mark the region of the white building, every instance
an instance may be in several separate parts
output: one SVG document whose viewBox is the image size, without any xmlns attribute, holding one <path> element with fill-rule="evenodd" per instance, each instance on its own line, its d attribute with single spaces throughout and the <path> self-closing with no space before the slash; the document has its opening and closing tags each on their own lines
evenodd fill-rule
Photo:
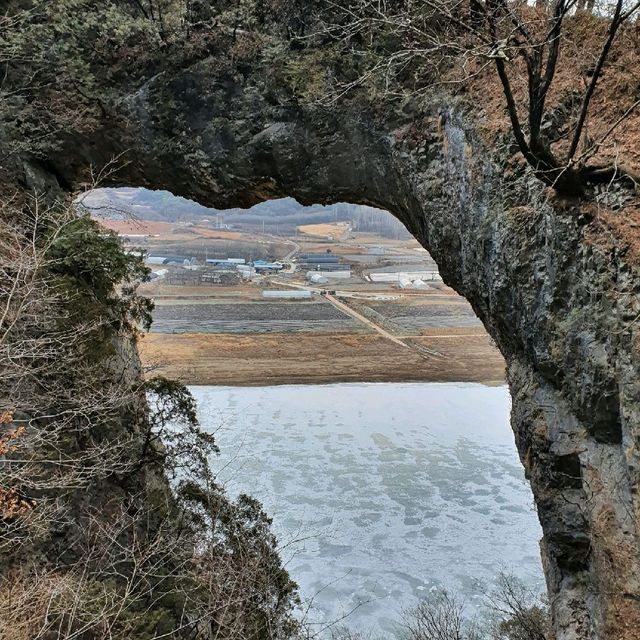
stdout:
<svg viewBox="0 0 640 640">
<path fill-rule="evenodd" d="M 342 271 L 309 271 L 305 276 L 307 280 L 312 281 L 314 276 L 319 276 L 327 280 L 340 279 L 347 279 L 351 278 L 351 270 L 346 270 Z"/>
</svg>

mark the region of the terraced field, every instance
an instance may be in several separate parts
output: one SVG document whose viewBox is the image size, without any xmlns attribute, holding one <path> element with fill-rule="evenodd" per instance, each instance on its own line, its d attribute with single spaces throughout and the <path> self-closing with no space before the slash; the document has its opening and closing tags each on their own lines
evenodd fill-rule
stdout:
<svg viewBox="0 0 640 640">
<path fill-rule="evenodd" d="M 158 333 L 188 333 L 192 332 L 211 333 L 280 333 L 310 331 L 319 332 L 362 332 L 366 330 L 362 325 L 325 302 L 295 302 L 216 303 L 212 304 L 160 304 L 154 309 L 152 331 Z"/>
</svg>

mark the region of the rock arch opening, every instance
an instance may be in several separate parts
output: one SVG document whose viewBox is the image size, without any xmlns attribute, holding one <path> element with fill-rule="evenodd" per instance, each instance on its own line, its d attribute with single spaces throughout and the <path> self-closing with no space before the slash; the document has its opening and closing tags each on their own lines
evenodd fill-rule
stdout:
<svg viewBox="0 0 640 640">
<path fill-rule="evenodd" d="M 504 361 L 468 302 L 444 283 L 435 261 L 392 214 L 369 206 L 347 204 L 304 206 L 291 199 L 270 201 L 249 209 L 215 210 L 167 193 L 140 189 L 98 189 L 82 197 L 82 204 L 106 227 L 119 233 L 131 250 L 143 252 L 153 281 L 142 285 L 141 292 L 155 300 L 153 334 L 143 342 L 145 357 L 165 359 L 162 370 L 192 384 L 207 383 L 269 384 L 353 381 L 454 381 L 496 384 L 504 382 Z M 231 336 L 253 335 L 249 350 L 240 351 L 242 341 L 230 342 Z M 197 363 L 184 357 L 184 353 L 200 353 Z"/>
<path fill-rule="evenodd" d="M 459 593 L 480 609 L 500 570 L 514 573 L 536 591 L 542 589 L 538 545 L 540 533 L 528 484 L 524 481 L 508 424 L 509 400 L 503 377 L 504 363 L 469 304 L 443 283 L 434 260 L 390 213 L 355 205 L 303 207 L 292 200 L 277 201 L 247 210 L 215 210 L 146 190 L 122 189 L 94 193 L 82 200 L 105 226 L 119 232 L 131 249 L 143 248 L 155 276 L 142 290 L 157 301 L 151 334 L 141 338 L 143 361 L 154 370 L 193 385 L 205 428 L 217 433 L 223 456 L 214 462 L 231 489 L 257 496 L 274 515 L 276 530 L 284 541 L 303 536 L 307 543 L 286 546 L 295 550 L 289 565 L 306 598 L 314 600 L 314 619 L 337 620 L 354 608 L 348 625 L 392 634 L 403 609 L 443 587 Z"/>
</svg>

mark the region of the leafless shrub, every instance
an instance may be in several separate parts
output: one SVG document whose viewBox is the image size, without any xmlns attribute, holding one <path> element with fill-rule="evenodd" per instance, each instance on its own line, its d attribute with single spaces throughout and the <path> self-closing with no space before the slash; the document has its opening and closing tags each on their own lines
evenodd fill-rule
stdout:
<svg viewBox="0 0 640 640">
<path fill-rule="evenodd" d="M 297 590 L 281 563 L 269 520 L 259 503 L 245 496 L 233 502 L 216 483 L 208 459 L 217 450 L 213 439 L 198 428 L 194 400 L 183 386 L 164 379 L 141 380 L 135 345 L 136 334 L 149 320 L 150 305 L 134 291 L 147 272 L 139 258 L 124 253 L 118 238 L 101 230 L 71 204 L 50 203 L 35 195 L 16 205 L 4 203 L 0 228 L 0 596 L 6 604 L 0 624 L 0 637 L 16 640 L 39 637 L 76 638 L 176 638 L 261 639 L 286 637 L 296 626 L 291 614 Z"/>
<path fill-rule="evenodd" d="M 465 615 L 465 607 L 463 601 L 445 591 L 438 593 L 433 597 L 420 603 L 415 607 L 404 612 L 402 621 L 403 635 L 407 640 L 481 640 L 477 626 L 474 620 L 469 620 Z"/>
<path fill-rule="evenodd" d="M 498 578 L 495 588 L 489 592 L 483 610 L 476 616 L 471 615 L 460 598 L 445 591 L 440 592 L 404 612 L 401 627 L 401 637 L 407 640 L 552 640 L 548 607 L 520 581 L 512 575 L 501 573 Z"/>
<path fill-rule="evenodd" d="M 511 574 L 501 573 L 498 577 L 496 586 L 489 594 L 487 598 L 487 607 L 500 618 L 494 628 L 494 636 L 499 640 L 551 640 L 552 634 L 549 609 L 545 601 L 529 589 L 520 581 Z"/>
</svg>

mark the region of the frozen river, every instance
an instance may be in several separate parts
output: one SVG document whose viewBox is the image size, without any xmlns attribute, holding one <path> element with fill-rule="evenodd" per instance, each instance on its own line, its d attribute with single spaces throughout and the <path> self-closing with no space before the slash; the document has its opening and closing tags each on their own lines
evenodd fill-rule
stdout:
<svg viewBox="0 0 640 640">
<path fill-rule="evenodd" d="M 543 589 L 538 543 L 541 533 L 528 487 L 516 451 L 508 420 L 510 400 L 507 388 L 467 384 L 411 384 L 346 384 L 247 388 L 227 387 L 193 387 L 203 426 L 215 432 L 222 454 L 212 462 L 232 496 L 244 491 L 260 499 L 273 518 L 290 574 L 299 583 L 303 598 L 313 598 L 315 620 L 333 620 L 353 610 L 346 621 L 350 627 L 391 634 L 400 611 L 441 586 L 462 593 L 470 606 L 480 602 L 499 570 L 511 571 L 536 588 Z"/>
</svg>

